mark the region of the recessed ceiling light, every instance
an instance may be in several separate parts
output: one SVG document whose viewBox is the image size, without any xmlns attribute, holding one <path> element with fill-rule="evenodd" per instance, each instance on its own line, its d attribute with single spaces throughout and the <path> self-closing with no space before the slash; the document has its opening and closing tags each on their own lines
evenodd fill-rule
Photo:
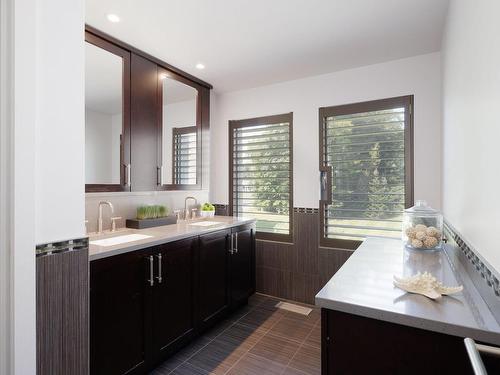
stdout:
<svg viewBox="0 0 500 375">
<path fill-rule="evenodd" d="M 202 70 L 205 68 L 205 65 L 201 63 L 197 63 L 196 66 L 197 69 Z"/>
<path fill-rule="evenodd" d="M 120 21 L 120 17 L 118 15 L 114 14 L 107 14 L 107 18 L 110 22 L 115 23 L 121 22 Z"/>
</svg>

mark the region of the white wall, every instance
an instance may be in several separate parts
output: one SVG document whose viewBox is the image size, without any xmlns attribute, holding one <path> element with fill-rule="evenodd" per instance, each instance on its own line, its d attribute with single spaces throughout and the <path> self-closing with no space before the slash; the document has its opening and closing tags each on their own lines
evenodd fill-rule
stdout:
<svg viewBox="0 0 500 375">
<path fill-rule="evenodd" d="M 500 23 L 498 19 L 500 12 L 500 2 L 496 0 L 470 1 L 465 0 L 451 1 L 443 45 L 443 189 L 442 193 L 444 214 L 449 221 L 481 254 L 481 256 L 500 273 L 500 254 L 497 233 L 500 227 L 500 178 L 499 155 L 500 123 L 498 112 L 500 101 Z"/>
<path fill-rule="evenodd" d="M 88 193 L 86 197 L 86 219 L 89 221 L 88 226 L 88 232 L 95 232 L 97 228 L 98 207 L 99 201 L 108 201 L 112 203 L 114 207 L 114 216 L 123 217 L 117 223 L 117 227 L 121 228 L 125 226 L 125 219 L 130 218 L 135 218 L 137 207 L 141 205 L 154 204 L 161 204 L 166 206 L 172 214 L 175 209 L 184 209 L 184 200 L 186 196 L 191 196 L 197 199 L 199 205 L 208 201 L 208 190 L 192 190 L 190 191 L 169 191 L 147 192 L 130 192 L 108 193 Z M 103 226 L 105 230 L 110 229 L 110 213 L 108 209 L 104 207 L 103 214 L 104 221 Z M 193 203 L 189 201 L 189 208 L 194 207 Z"/>
<path fill-rule="evenodd" d="M 0 56 L 1 81 L 0 96 L 1 101 L 0 156 L 0 209 L 0 250 L 1 254 L 0 301 L 1 305 L 0 316 L 0 374 L 35 374 L 36 365 L 35 306 L 35 253 L 34 204 L 35 200 L 34 179 L 35 149 L 35 132 L 37 97 L 36 93 L 37 81 L 37 60 L 36 49 L 37 27 L 37 0 L 4 0 L 0 6 L 1 47 Z"/>
<path fill-rule="evenodd" d="M 297 80 L 246 90 L 217 95 L 214 118 L 211 124 L 211 162 L 212 166 L 210 192 L 212 201 L 218 203 L 228 203 L 228 121 L 289 112 L 293 112 L 294 180 L 294 207 L 318 207 L 318 163 L 318 134 L 319 130 L 318 107 L 329 106 L 414 94 L 415 182 L 415 199 L 426 199 L 433 207 L 441 208 L 441 92 L 440 53 L 434 53 Z"/>
<path fill-rule="evenodd" d="M 84 112 L 84 0 L 45 0 L 39 5 L 38 31 L 38 62 L 30 68 L 36 67 L 38 77 L 37 94 L 38 104 L 36 140 L 36 176 L 35 223 L 37 244 L 60 240 L 82 237 L 84 233 L 84 143 L 85 139 Z"/>
</svg>

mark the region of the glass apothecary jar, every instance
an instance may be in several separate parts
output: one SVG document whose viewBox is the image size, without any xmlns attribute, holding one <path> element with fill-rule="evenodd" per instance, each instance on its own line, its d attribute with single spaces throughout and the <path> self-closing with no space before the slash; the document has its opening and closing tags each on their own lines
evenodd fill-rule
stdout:
<svg viewBox="0 0 500 375">
<path fill-rule="evenodd" d="M 410 248 L 421 250 L 432 250 L 441 249 L 442 245 L 443 217 L 441 213 L 427 205 L 427 202 L 419 199 L 414 206 L 404 211 L 403 218 L 402 238 L 405 245 Z"/>
</svg>

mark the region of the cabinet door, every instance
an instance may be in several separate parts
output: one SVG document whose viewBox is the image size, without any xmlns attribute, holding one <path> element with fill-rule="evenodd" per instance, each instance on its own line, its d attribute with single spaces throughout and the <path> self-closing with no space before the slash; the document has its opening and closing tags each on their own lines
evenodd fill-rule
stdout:
<svg viewBox="0 0 500 375">
<path fill-rule="evenodd" d="M 197 239 L 191 238 L 159 246 L 154 253 L 155 261 L 155 284 L 153 290 L 152 315 L 152 327 L 153 347 L 156 354 L 159 358 L 163 358 L 188 340 L 193 332 L 194 326 L 193 300 L 194 296 L 193 269 L 193 252 Z"/>
<path fill-rule="evenodd" d="M 253 256 L 254 250 L 254 229 L 250 227 L 245 229 L 234 229 L 232 235 L 233 251 L 231 257 L 231 305 L 236 306 L 246 301 L 248 297 L 253 291 L 253 276 L 254 260 Z"/>
<path fill-rule="evenodd" d="M 150 323 L 147 313 L 151 287 L 147 283 L 149 264 L 146 260 L 150 254 L 146 251 L 138 251 L 94 261 L 90 263 L 90 345 L 91 351 L 90 366 L 92 375 L 102 374 L 111 375 L 140 372 L 144 369 L 148 360 L 145 354 L 149 352 L 148 344 L 147 329 Z"/>
<path fill-rule="evenodd" d="M 226 230 L 200 236 L 199 257 L 198 308 L 199 320 L 202 327 L 212 324 L 227 312 L 229 302 L 228 287 L 228 258 L 229 254 L 228 241 L 230 234 L 230 230 Z"/>
<path fill-rule="evenodd" d="M 156 64 L 138 55 L 132 53 L 131 58 L 131 94 L 132 98 L 131 105 L 131 187 L 132 191 L 152 191 L 157 189 L 157 151 L 158 97 L 157 95 L 159 78 Z"/>
</svg>

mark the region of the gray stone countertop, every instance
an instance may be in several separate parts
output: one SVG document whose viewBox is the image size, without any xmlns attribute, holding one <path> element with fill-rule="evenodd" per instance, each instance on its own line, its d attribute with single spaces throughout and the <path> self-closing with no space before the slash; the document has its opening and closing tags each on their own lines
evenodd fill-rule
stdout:
<svg viewBox="0 0 500 375">
<path fill-rule="evenodd" d="M 124 228 L 120 229 L 115 232 L 106 232 L 100 235 L 94 234 L 89 235 L 89 261 L 100 259 L 166 243 L 212 232 L 255 222 L 255 219 L 246 219 L 229 216 L 217 216 L 207 219 L 199 219 L 188 222 L 182 221 L 176 224 L 162 226 L 144 229 L 132 229 Z M 146 235 L 150 237 L 130 242 L 108 246 L 101 246 L 93 243 L 93 241 L 134 234 Z M 197 226 L 192 224 L 204 221 L 208 221 L 219 222 L 219 224 L 206 227 Z"/>
<path fill-rule="evenodd" d="M 422 252 L 405 248 L 401 240 L 374 238 L 368 238 L 362 244 L 316 296 L 316 305 L 324 308 L 408 326 L 463 337 L 470 337 L 476 340 L 500 346 L 500 326 L 493 316 L 457 257 L 449 247 L 437 252 Z M 393 286 L 393 275 L 402 276 L 410 276 L 420 272 L 428 271 L 446 286 L 463 285 L 464 291 L 451 296 L 445 296 L 435 301 L 420 295 L 411 294 Z"/>
</svg>

